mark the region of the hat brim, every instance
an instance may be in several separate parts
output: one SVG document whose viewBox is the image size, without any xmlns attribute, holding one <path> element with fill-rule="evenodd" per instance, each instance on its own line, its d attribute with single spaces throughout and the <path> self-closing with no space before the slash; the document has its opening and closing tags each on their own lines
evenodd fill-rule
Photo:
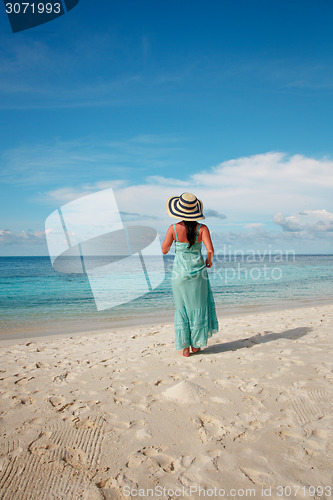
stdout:
<svg viewBox="0 0 333 500">
<path fill-rule="evenodd" d="M 187 221 L 193 221 L 204 220 L 205 218 L 202 212 L 203 208 L 203 202 L 197 198 L 197 202 L 196 207 L 192 210 L 184 210 L 180 205 L 180 196 L 173 196 L 168 199 L 166 203 L 166 208 L 167 212 L 170 217 Z"/>
</svg>

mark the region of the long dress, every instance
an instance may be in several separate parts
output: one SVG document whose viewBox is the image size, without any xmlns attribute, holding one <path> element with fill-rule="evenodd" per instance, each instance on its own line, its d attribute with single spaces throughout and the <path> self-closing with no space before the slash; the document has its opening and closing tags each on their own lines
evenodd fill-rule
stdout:
<svg viewBox="0 0 333 500">
<path fill-rule="evenodd" d="M 185 242 L 179 242 L 175 224 L 173 225 L 175 233 L 176 239 L 175 245 L 176 249 L 171 281 L 175 306 L 174 327 L 175 325 L 175 346 L 178 351 L 190 346 L 197 348 L 206 346 L 209 337 L 218 331 L 218 321 L 216 315 L 214 300 L 205 263 L 201 252 L 202 242 L 197 242 L 199 230 L 202 224 L 198 224 L 195 242 L 189 249 L 189 243 Z"/>
</svg>

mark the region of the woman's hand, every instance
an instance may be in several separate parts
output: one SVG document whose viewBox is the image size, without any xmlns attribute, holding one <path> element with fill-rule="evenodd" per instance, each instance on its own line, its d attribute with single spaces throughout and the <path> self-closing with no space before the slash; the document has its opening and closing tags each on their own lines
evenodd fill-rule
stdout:
<svg viewBox="0 0 333 500">
<path fill-rule="evenodd" d="M 212 262 L 210 258 L 209 260 L 207 257 L 206 262 L 206 267 L 210 268 L 212 266 Z"/>
</svg>

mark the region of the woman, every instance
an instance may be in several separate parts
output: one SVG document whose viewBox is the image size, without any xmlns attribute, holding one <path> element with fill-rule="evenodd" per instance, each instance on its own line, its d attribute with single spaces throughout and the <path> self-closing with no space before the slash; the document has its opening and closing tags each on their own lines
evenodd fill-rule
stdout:
<svg viewBox="0 0 333 500">
<path fill-rule="evenodd" d="M 199 352 L 201 347 L 206 347 L 209 336 L 218 331 L 218 321 L 216 315 L 214 301 L 208 277 L 207 268 L 211 268 L 214 249 L 211 241 L 209 229 L 203 224 L 196 222 L 204 219 L 202 202 L 190 193 L 184 193 L 178 197 L 170 197 L 166 205 L 168 214 L 172 217 L 182 221 L 170 226 L 162 246 L 162 254 L 167 254 L 175 240 L 176 251 L 172 274 L 172 287 L 175 304 L 175 343 L 176 349 L 183 350 L 183 356 L 190 357 L 190 346 L 193 353 Z M 201 253 L 202 241 L 207 249 L 207 258 L 205 263 Z"/>
</svg>

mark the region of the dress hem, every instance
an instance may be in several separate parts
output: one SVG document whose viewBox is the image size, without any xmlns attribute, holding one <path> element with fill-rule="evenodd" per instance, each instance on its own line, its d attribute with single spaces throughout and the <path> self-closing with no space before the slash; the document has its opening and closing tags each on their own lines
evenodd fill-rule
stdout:
<svg viewBox="0 0 333 500">
<path fill-rule="evenodd" d="M 217 334 L 219 330 L 218 326 L 207 333 L 207 338 L 201 341 L 197 342 L 193 342 L 193 344 L 187 342 L 183 342 L 182 345 L 175 343 L 175 346 L 176 350 L 182 350 L 189 347 L 200 348 L 198 347 L 203 348 L 207 346 L 209 338 L 211 338 L 213 334 Z"/>
</svg>

